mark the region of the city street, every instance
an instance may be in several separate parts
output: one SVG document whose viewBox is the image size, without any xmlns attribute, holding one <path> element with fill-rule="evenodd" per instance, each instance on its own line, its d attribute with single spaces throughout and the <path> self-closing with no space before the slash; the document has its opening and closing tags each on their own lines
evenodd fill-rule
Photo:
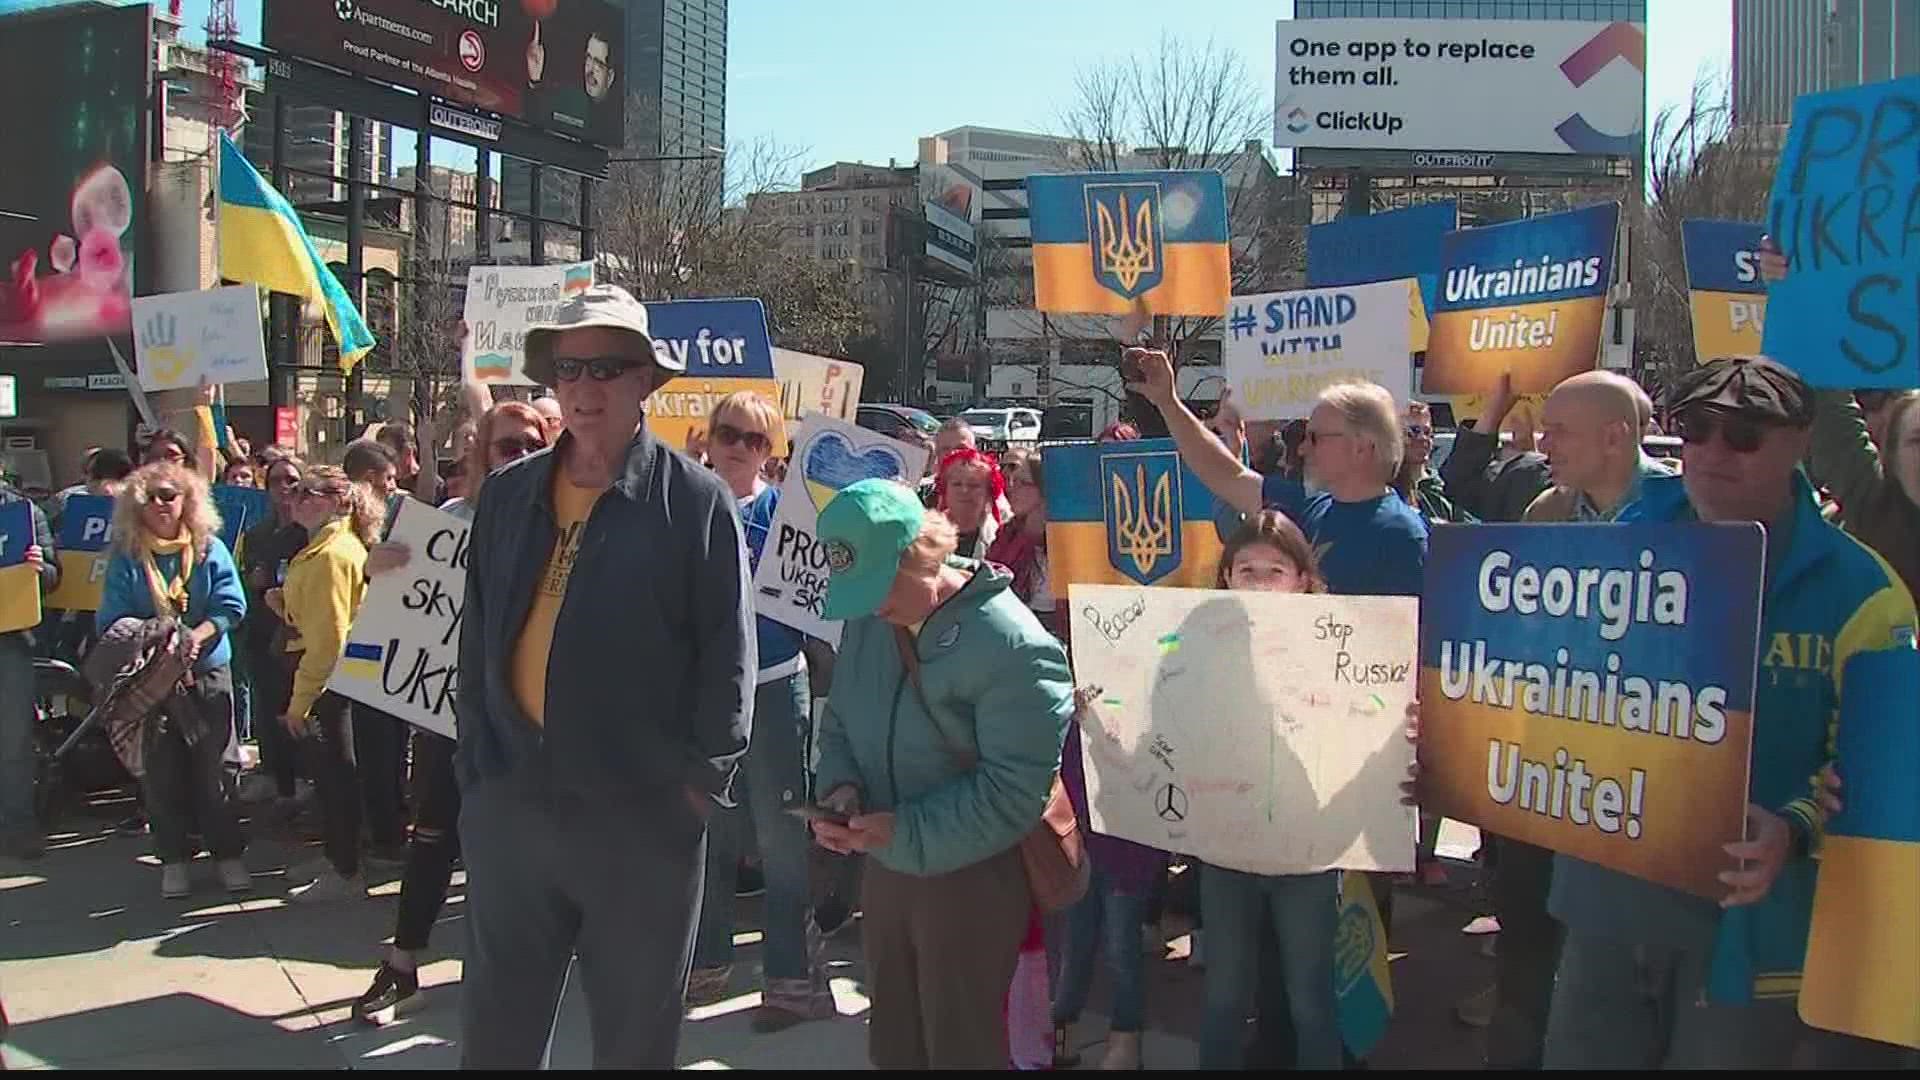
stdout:
<svg viewBox="0 0 1920 1080">
<path fill-rule="evenodd" d="M 198 1067 L 451 1068 L 457 1064 L 462 894 L 460 877 L 435 938 L 435 959 L 422 968 L 423 993 L 394 1025 L 375 1029 L 353 1023 L 349 1004 L 368 984 L 394 917 L 397 870 L 382 874 L 373 899 L 363 904 L 299 908 L 285 903 L 288 846 L 256 838 L 247 860 L 255 874 L 256 894 L 235 903 L 220 895 L 205 859 L 195 865 L 197 893 L 186 901 L 162 901 L 146 839 L 116 836 L 111 825 L 121 807 L 101 808 L 69 819 L 38 864 L 0 863 L 0 996 L 15 1027 L 4 1052 L 8 1068 Z M 1399 1011 L 1375 1065 L 1474 1066 L 1479 1056 L 1478 1036 L 1451 1018 L 1453 1003 L 1486 983 L 1491 967 L 1476 939 L 1458 932 L 1473 915 L 1470 890 L 1404 889 L 1398 902 L 1394 968 Z M 830 943 L 840 1020 L 799 1025 L 774 1035 L 752 1035 L 747 1018 L 757 1002 L 758 901 L 741 903 L 736 997 L 690 1013 L 683 1030 L 681 1063 L 692 1068 L 864 1068 L 866 1063 L 858 932 L 852 927 Z M 1150 1067 L 1190 1067 L 1194 1060 L 1202 975 L 1179 962 L 1188 947 L 1183 926 L 1168 918 L 1169 961 L 1152 965 L 1145 1058 Z M 551 1057 L 555 1067 L 585 1067 L 591 1060 L 583 1001 L 571 992 L 563 1006 Z M 1104 1031 L 1104 1018 L 1090 1015 L 1075 1032 L 1092 1066 Z M 1472 842 L 1469 830 L 1449 829 L 1442 849 L 1457 853 Z M 1471 869 L 1455 862 L 1450 867 L 1462 882 Z"/>
</svg>

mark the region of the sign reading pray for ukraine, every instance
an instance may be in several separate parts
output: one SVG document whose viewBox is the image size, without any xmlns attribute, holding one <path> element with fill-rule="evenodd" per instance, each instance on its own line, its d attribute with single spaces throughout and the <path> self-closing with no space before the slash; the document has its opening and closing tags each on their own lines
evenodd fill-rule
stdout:
<svg viewBox="0 0 1920 1080">
<path fill-rule="evenodd" d="M 455 700 L 460 632 L 468 556 L 469 522 L 409 498 L 403 500 L 389 538 L 410 548 L 406 566 L 374 578 L 348 636 L 342 657 L 328 683 L 329 689 L 447 738 L 456 738 Z"/>
<path fill-rule="evenodd" d="M 1771 194 L 1768 228 L 1788 260 L 1788 275 L 1771 286 L 1771 298 L 1794 317 L 1769 322 L 1764 329 L 1764 352 L 1791 366 L 1815 388 L 1907 388 L 1920 386 L 1920 220 L 1920 76 L 1798 97 Z"/>
<path fill-rule="evenodd" d="M 1303 290 L 1234 297 L 1229 304 L 1223 360 L 1233 399 L 1248 420 L 1300 419 L 1310 414 L 1321 390 L 1334 383 L 1359 381 L 1380 384 L 1400 403 L 1408 401 L 1413 387 L 1407 315 L 1408 284 L 1404 280 L 1328 289 Z"/>
<path fill-rule="evenodd" d="M 1682 237 L 1697 361 L 1704 363 L 1720 356 L 1760 354 L 1767 299 L 1767 286 L 1758 275 L 1758 251 L 1765 227 L 1741 222 L 1705 220 L 1682 221 Z"/>
<path fill-rule="evenodd" d="M 1452 526 L 1435 529 L 1430 542 L 1420 636 L 1423 772 L 1428 809 L 1506 836 L 1717 901 L 1727 894 L 1716 875 L 1735 867 L 1721 846 L 1742 839 L 1747 797 L 1764 555 L 1763 531 L 1756 525 L 1628 525 Z"/>
<path fill-rule="evenodd" d="M 1037 309 L 1052 313 L 1125 314 L 1142 304 L 1148 314 L 1218 317 L 1226 306 L 1230 285 L 1230 258 L 1225 184 L 1221 173 L 1209 170 L 1031 175 L 1027 179 Z"/>
<path fill-rule="evenodd" d="M 1221 545 L 1213 519 L 1214 497 L 1181 460 L 1171 438 L 1050 447 L 1043 449 L 1048 517 L 1047 536 L 1050 576 L 1056 597 L 1070 584 L 1160 585 L 1212 588 Z"/>
<path fill-rule="evenodd" d="M 46 595 L 44 602 L 47 608 L 74 611 L 97 611 L 103 594 L 105 572 L 109 561 L 114 500 L 111 496 L 73 495 L 68 498 L 63 509 L 56 544 L 61 571 L 59 587 Z"/>
<path fill-rule="evenodd" d="M 1432 318 L 1422 388 L 1429 394 L 1460 394 L 1491 389 L 1503 373 L 1512 373 L 1515 393 L 1545 392 L 1571 375 L 1594 368 L 1599 358 L 1619 215 L 1619 204 L 1609 203 L 1569 212 L 1450 233 L 1443 244 L 1444 273 Z"/>
<path fill-rule="evenodd" d="M 757 299 L 711 299 L 646 303 L 650 331 L 658 355 L 685 369 L 683 374 L 662 385 L 646 402 L 647 426 L 652 433 L 677 449 L 686 449 L 706 436 L 708 415 L 715 404 L 735 391 L 751 391 L 766 399 L 778 415 L 781 404 L 781 388 L 775 376 L 772 349 L 763 303 Z M 774 456 L 787 455 L 785 425 L 776 425 L 772 435 Z"/>
<path fill-rule="evenodd" d="M 37 571 L 26 563 L 26 551 L 36 543 L 30 504 L 22 499 L 0 505 L 0 632 L 10 632 L 34 627 L 40 622 L 42 614 L 41 586 Z"/>
<path fill-rule="evenodd" d="M 817 412 L 803 419 L 795 439 L 795 452 L 780 494 L 780 501 L 754 572 L 755 609 L 761 615 L 837 646 L 843 624 L 825 619 L 821 615 L 831 571 L 828 548 L 817 540 L 817 515 L 843 487 L 860 480 L 881 478 L 916 484 L 925 469 L 928 449 L 907 444 Z"/>
</svg>

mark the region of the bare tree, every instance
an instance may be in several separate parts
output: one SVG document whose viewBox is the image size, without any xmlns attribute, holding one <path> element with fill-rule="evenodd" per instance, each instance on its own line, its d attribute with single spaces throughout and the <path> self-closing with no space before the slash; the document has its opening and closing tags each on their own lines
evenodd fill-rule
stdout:
<svg viewBox="0 0 1920 1080">
<path fill-rule="evenodd" d="M 1696 80 L 1688 100 L 1663 109 L 1652 125 L 1648 166 L 1648 196 L 1641 211 L 1633 272 L 1638 297 L 1636 343 L 1642 366 L 1659 386 L 1674 369 L 1692 364 L 1695 358 L 1681 225 L 1690 218 L 1763 222 L 1778 154 L 1768 130 L 1734 124 L 1726 82 L 1704 75 Z"/>
</svg>

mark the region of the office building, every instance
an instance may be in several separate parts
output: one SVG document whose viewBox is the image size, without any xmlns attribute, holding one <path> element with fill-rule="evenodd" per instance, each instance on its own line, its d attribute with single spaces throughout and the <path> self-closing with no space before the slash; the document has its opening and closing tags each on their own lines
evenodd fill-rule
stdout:
<svg viewBox="0 0 1920 1080">
<path fill-rule="evenodd" d="M 1911 0 L 1733 0 L 1732 101 L 1737 122 L 1754 125 L 1788 125 L 1794 98 L 1803 94 L 1920 74 L 1920 5 Z"/>
<path fill-rule="evenodd" d="M 458 261 L 476 253 L 478 186 L 475 172 L 433 165 L 427 172 L 427 186 L 432 198 L 428 237 L 430 258 L 445 258 Z M 396 173 L 394 186 L 406 191 L 416 191 L 416 166 L 405 166 Z M 413 199 L 401 203 L 402 232 L 415 233 L 416 214 Z M 498 210 L 500 203 L 500 187 L 495 185 L 490 188 L 492 209 Z M 496 239 L 503 230 L 502 223 L 494 227 Z"/>
<path fill-rule="evenodd" d="M 749 197 L 748 212 L 777 225 L 784 253 L 843 267 L 859 281 L 863 306 L 877 317 L 887 304 L 887 284 L 882 275 L 888 268 L 889 215 L 893 208 L 906 207 L 910 213 L 919 213 L 915 168 L 840 162 L 804 173 L 799 191 L 757 193 Z"/>
<path fill-rule="evenodd" d="M 293 102 L 287 109 L 286 146 L 289 175 L 283 194 L 295 205 L 340 202 L 346 200 L 346 185 L 333 179 L 347 177 L 349 165 L 348 138 L 350 117 L 346 113 L 321 105 Z M 272 176 L 275 95 L 266 91 L 250 91 L 246 96 L 248 121 L 242 148 L 251 162 L 265 175 Z M 362 125 L 362 144 L 366 165 L 361 178 L 377 184 L 389 184 L 394 171 L 392 126 L 369 120 Z"/>
</svg>

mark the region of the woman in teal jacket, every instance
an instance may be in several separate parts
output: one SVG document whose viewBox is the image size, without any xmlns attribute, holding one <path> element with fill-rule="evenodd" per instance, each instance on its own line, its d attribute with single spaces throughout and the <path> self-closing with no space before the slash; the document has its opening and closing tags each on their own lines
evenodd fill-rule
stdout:
<svg viewBox="0 0 1920 1080">
<path fill-rule="evenodd" d="M 251 882 L 241 858 L 245 842 L 223 785 L 223 756 L 233 733 L 234 707 L 230 636 L 246 614 L 245 591 L 229 550 L 219 538 L 220 519 L 204 480 L 182 465 L 160 461 L 130 475 L 114 509 L 114 553 L 108 565 L 96 624 L 104 634 L 119 620 L 170 617 L 181 622 L 181 646 L 193 668 L 186 686 L 197 710 L 167 710 L 147 722 L 142 790 L 151 823 L 155 852 L 162 863 L 162 896 L 175 899 L 189 893 L 189 826 L 196 818 L 228 892 L 246 892 Z"/>
<path fill-rule="evenodd" d="M 844 488 L 820 514 L 817 532 L 832 571 L 824 615 L 846 619 L 830 703 L 821 723 L 816 791 L 824 793 L 813 823 L 816 839 L 831 851 L 871 854 L 862 889 L 870 1000 L 869 1054 L 876 1068 L 1005 1068 L 1009 1057 L 1002 1008 L 1033 902 L 1016 844 L 1041 820 L 1075 698 L 1063 649 L 1010 590 L 1011 574 L 990 565 L 951 558 L 958 534 L 946 517 L 923 508 L 910 489 L 890 480 L 865 480 Z"/>
</svg>

